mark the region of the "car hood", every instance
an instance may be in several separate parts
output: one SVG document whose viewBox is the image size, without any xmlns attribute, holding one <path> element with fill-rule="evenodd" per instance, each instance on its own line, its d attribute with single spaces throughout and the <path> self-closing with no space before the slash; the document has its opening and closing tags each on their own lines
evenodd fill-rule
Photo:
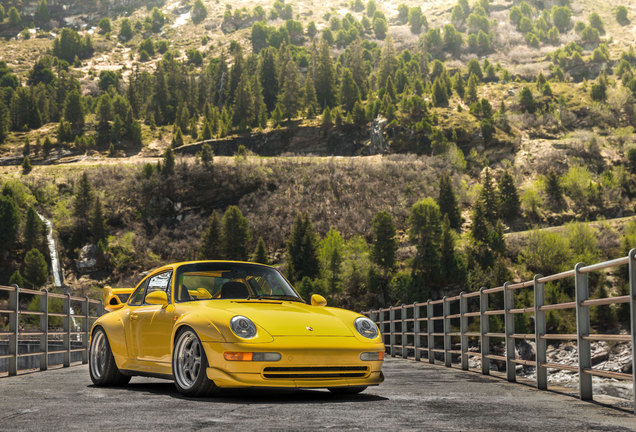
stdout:
<svg viewBox="0 0 636 432">
<path fill-rule="evenodd" d="M 233 316 L 242 315 L 252 320 L 256 325 L 261 327 L 273 336 L 352 336 L 353 320 L 347 324 L 334 312 L 332 308 L 313 306 L 297 302 L 283 301 L 265 301 L 253 300 L 243 301 L 239 300 L 229 301 L 206 301 L 208 307 L 222 309 Z"/>
</svg>

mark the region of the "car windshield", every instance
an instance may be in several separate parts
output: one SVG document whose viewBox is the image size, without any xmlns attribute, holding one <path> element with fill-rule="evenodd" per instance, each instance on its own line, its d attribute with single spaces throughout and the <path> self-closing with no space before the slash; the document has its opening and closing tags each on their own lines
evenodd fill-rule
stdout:
<svg viewBox="0 0 636 432">
<path fill-rule="evenodd" d="M 269 299 L 303 301 L 293 288 L 279 272 L 272 268 L 254 264 L 214 262 L 210 263 L 200 263 L 186 264 L 178 268 L 175 290 L 175 300 L 179 302 L 221 299 Z"/>
</svg>

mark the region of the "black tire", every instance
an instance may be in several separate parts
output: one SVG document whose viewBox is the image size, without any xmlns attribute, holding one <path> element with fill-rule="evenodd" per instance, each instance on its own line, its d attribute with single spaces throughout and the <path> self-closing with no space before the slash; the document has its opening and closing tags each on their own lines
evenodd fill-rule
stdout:
<svg viewBox="0 0 636 432">
<path fill-rule="evenodd" d="M 352 386 L 350 387 L 336 387 L 328 388 L 329 391 L 335 395 L 356 394 L 360 393 L 367 389 L 367 386 Z"/>
<path fill-rule="evenodd" d="M 99 327 L 93 332 L 89 353 L 89 371 L 92 382 L 97 386 L 121 386 L 125 385 L 130 381 L 131 377 L 123 374 L 118 369 L 113 356 L 107 336 L 103 328 Z"/>
<path fill-rule="evenodd" d="M 188 327 L 184 327 L 178 333 L 175 338 L 172 360 L 172 368 L 175 385 L 178 391 L 185 396 L 196 397 L 211 395 L 219 389 L 212 380 L 208 379 L 206 371 L 208 364 L 207 358 L 199 337 L 194 330 Z"/>
</svg>

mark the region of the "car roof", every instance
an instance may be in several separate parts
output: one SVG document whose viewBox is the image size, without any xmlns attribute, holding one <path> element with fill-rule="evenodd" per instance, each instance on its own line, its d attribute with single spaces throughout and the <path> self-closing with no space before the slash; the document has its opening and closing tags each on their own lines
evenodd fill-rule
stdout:
<svg viewBox="0 0 636 432">
<path fill-rule="evenodd" d="M 222 260 L 195 260 L 193 261 L 186 261 L 168 264 L 157 268 L 150 271 L 148 274 L 152 274 L 162 270 L 174 269 L 182 265 L 190 264 L 207 263 L 218 263 L 239 264 L 243 264 L 273 268 L 275 268 L 268 265 L 257 263 L 244 261 Z"/>
</svg>

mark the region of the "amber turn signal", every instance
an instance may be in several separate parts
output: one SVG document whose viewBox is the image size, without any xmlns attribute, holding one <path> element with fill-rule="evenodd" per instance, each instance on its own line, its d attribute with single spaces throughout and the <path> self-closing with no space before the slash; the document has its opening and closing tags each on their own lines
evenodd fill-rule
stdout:
<svg viewBox="0 0 636 432">
<path fill-rule="evenodd" d="M 361 353 L 360 358 L 363 361 L 383 361 L 385 353 L 383 352 L 365 352 Z"/>
<path fill-rule="evenodd" d="M 258 352 L 254 353 L 250 352 L 225 352 L 224 355 L 225 360 L 230 361 L 279 361 L 281 358 L 281 354 L 272 352 Z"/>
</svg>

